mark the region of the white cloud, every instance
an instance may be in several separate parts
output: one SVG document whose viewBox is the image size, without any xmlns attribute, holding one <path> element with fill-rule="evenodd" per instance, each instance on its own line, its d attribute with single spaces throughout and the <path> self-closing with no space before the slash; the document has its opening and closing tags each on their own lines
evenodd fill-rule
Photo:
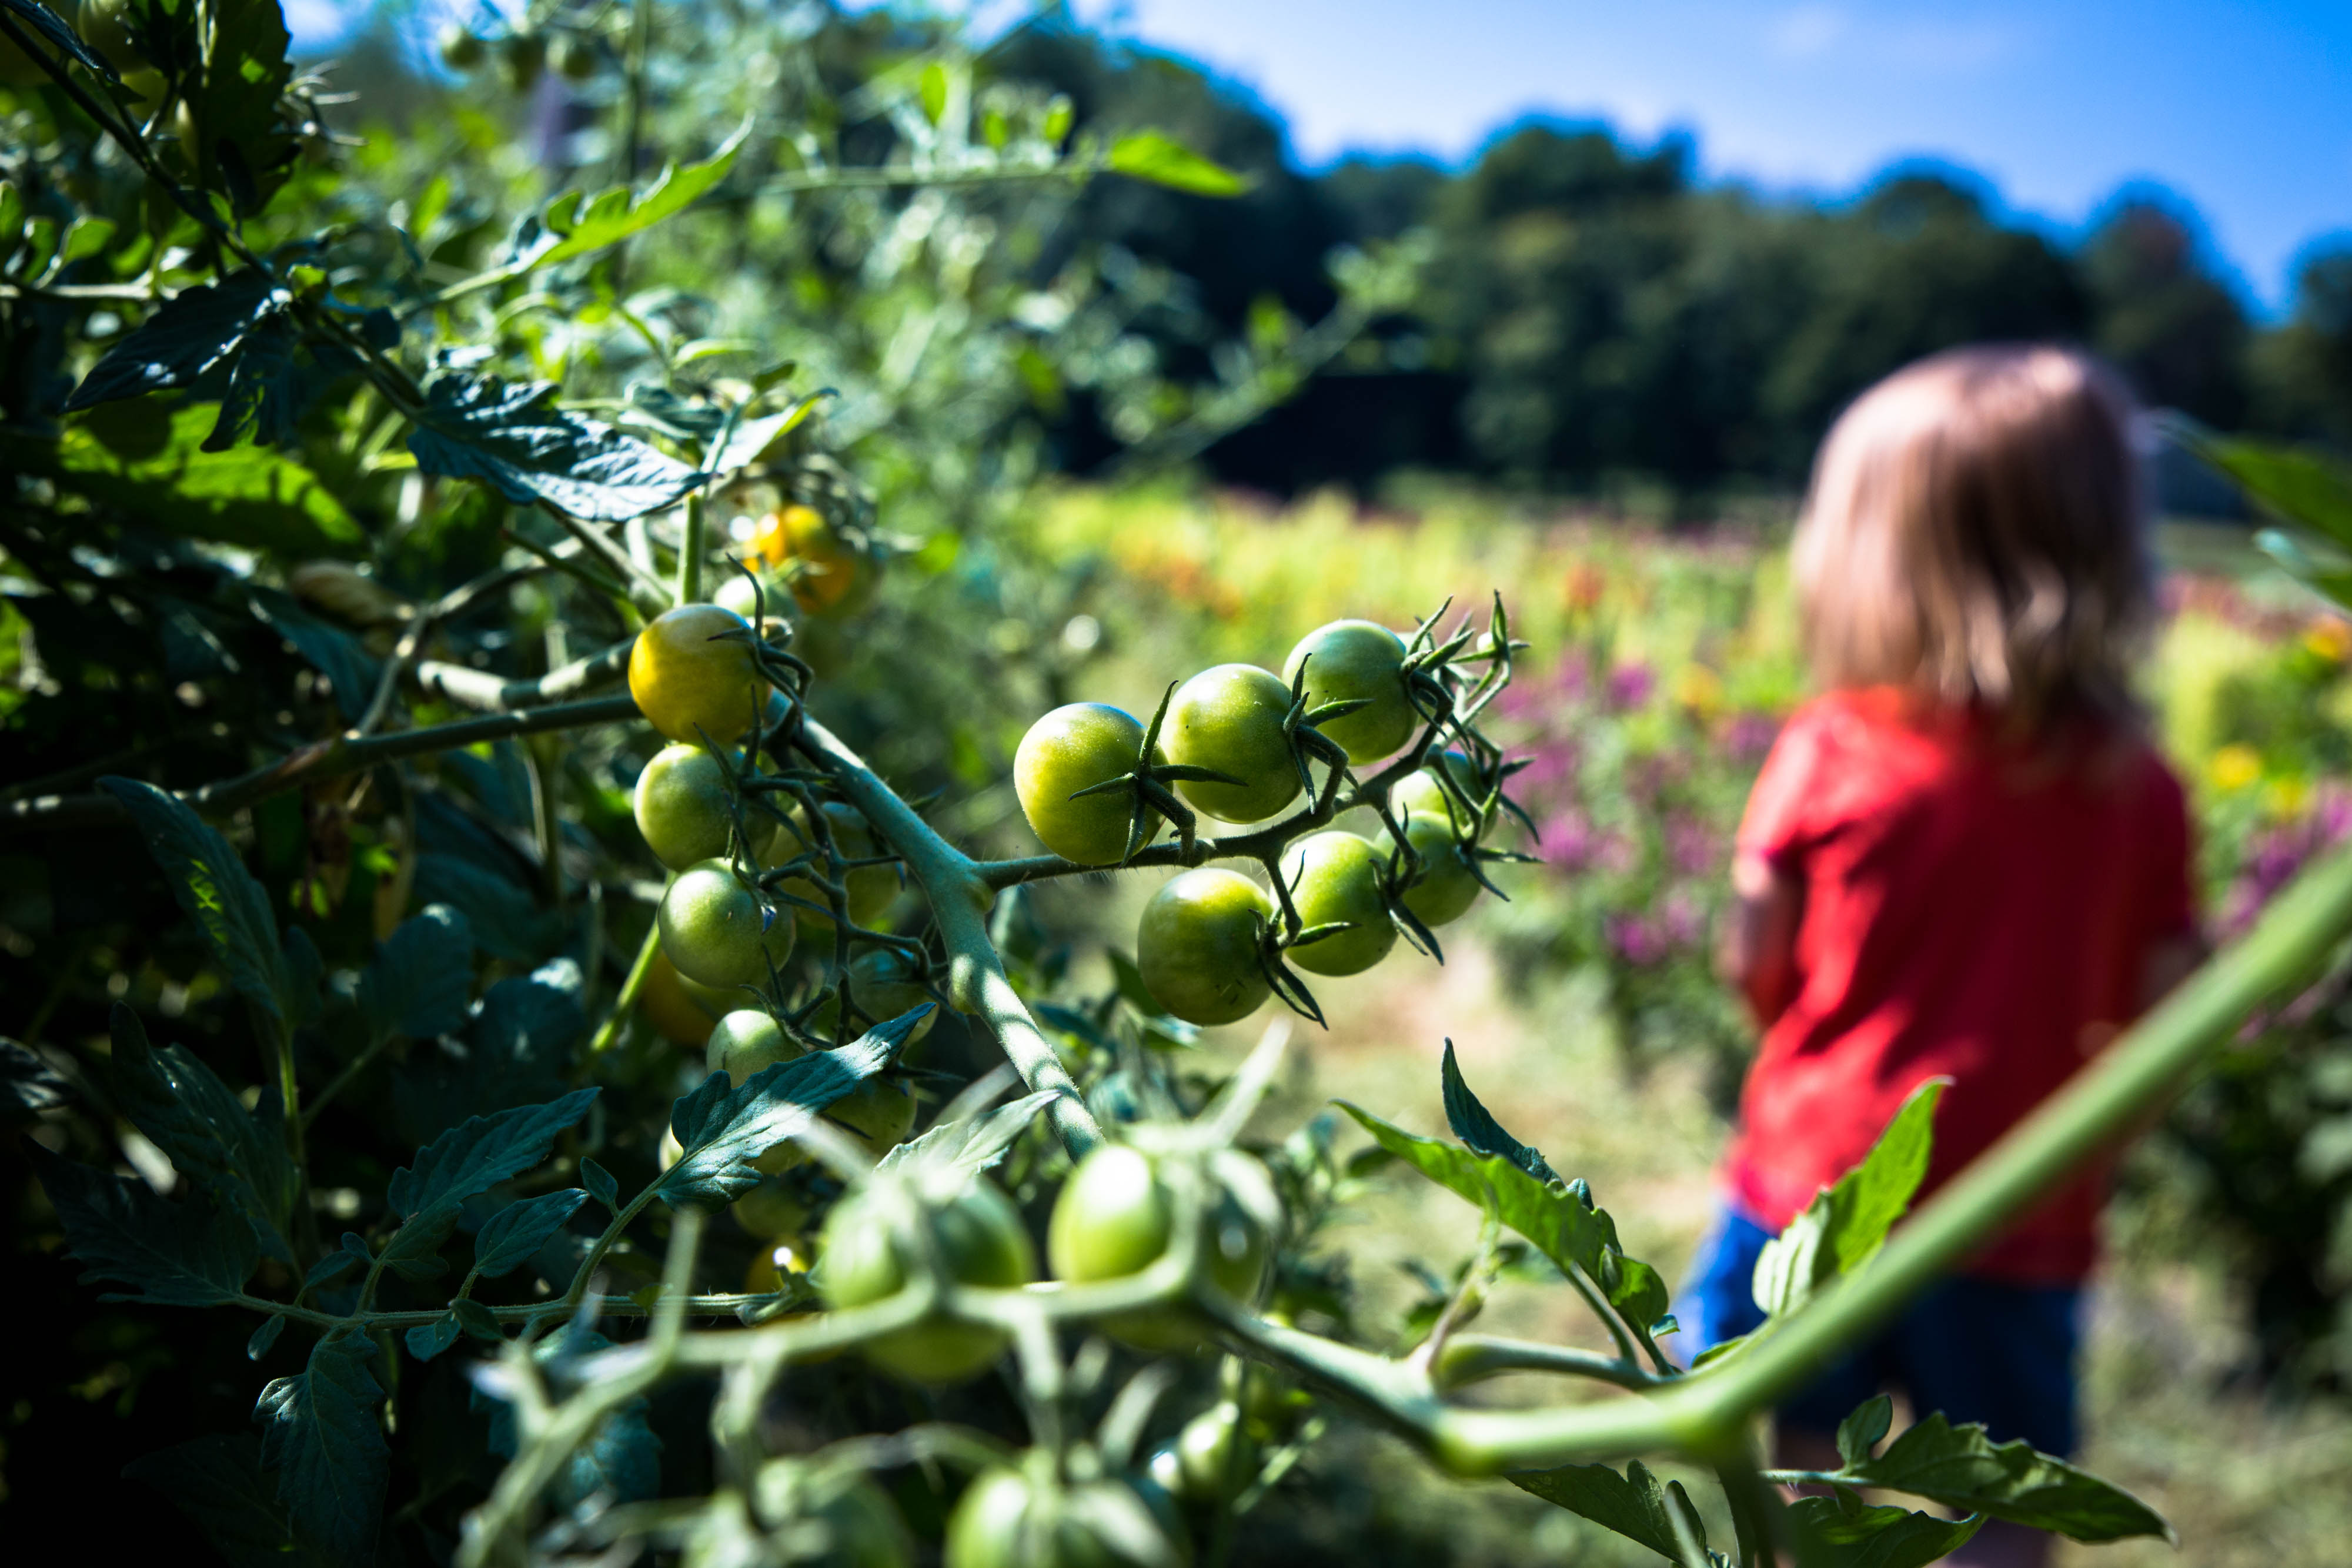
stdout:
<svg viewBox="0 0 2352 1568">
<path fill-rule="evenodd" d="M 1802 4 L 1783 13 L 1772 21 L 1767 37 L 1768 47 L 1778 58 L 1801 60 L 1819 57 L 1836 45 L 1850 30 L 1850 19 L 1843 10 L 1826 4 Z"/>
</svg>

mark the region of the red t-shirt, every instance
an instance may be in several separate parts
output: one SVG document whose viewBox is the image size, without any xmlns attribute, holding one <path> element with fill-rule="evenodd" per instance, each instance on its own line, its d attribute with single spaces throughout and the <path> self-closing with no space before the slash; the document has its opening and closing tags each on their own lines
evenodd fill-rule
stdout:
<svg viewBox="0 0 2352 1568">
<path fill-rule="evenodd" d="M 1948 1074 L 1924 1195 L 1961 1168 L 2063 1082 L 2136 1015 L 2147 956 L 2158 944 L 2193 930 L 2189 828 L 2181 787 L 2160 758 L 2138 737 L 2084 726 L 2069 739 L 2032 749 L 2001 740 L 1979 716 L 1919 710 L 1895 692 L 1832 694 L 1801 708 L 1780 735 L 1756 783 L 1738 840 L 1742 852 L 1760 855 L 1803 888 L 1790 1004 L 1767 1028 L 1748 1079 L 1727 1170 L 1738 1200 L 1776 1230 L 1863 1157 L 1907 1095 L 1927 1078 Z M 2093 1265 L 2104 1172 L 2080 1179 L 2027 1216 L 1970 1264 L 1969 1272 L 2021 1282 L 2079 1281 Z"/>
</svg>

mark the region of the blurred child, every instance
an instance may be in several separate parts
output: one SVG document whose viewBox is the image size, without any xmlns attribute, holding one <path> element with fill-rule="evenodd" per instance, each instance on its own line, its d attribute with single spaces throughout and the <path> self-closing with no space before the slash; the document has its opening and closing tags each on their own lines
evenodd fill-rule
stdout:
<svg viewBox="0 0 2352 1568">
<path fill-rule="evenodd" d="M 1878 383 L 1844 413 L 1823 444 L 1792 550 L 1803 639 L 1822 694 L 1790 717 L 1757 779 L 1738 839 L 1720 963 L 1764 1030 L 1723 1172 L 1728 1191 L 1678 1312 L 1695 1352 L 1758 1326 L 1749 1282 L 1760 1247 L 1864 1155 L 1906 1097 L 1927 1078 L 1947 1075 L 1927 1190 L 1962 1168 L 2058 1087 L 2201 956 L 2192 906 L 2189 832 L 2181 788 L 2146 737 L 2128 692 L 2128 669 L 2152 622 L 2153 572 L 2126 393 L 2093 361 L 2053 347 L 1980 347 L 1938 353 Z M 2093 1176 L 2053 1196 L 1778 1414 L 1781 1464 L 1834 1469 L 1833 1431 L 1848 1412 L 1881 1390 L 2060 1456 L 2076 1446 L 2074 1356 L 2083 1282 L 2093 1266 L 2101 1180 Z M 1950 1562 L 2039 1564 L 2048 1537 L 1996 1524 Z"/>
</svg>

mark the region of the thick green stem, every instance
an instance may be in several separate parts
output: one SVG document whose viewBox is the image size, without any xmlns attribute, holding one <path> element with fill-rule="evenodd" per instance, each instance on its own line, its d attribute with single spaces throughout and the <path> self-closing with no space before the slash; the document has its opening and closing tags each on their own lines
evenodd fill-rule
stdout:
<svg viewBox="0 0 2352 1568">
<path fill-rule="evenodd" d="M 982 1018 L 1030 1089 L 1056 1095 L 1047 1111 L 1057 1133 L 1074 1155 L 1083 1155 L 1102 1142 L 1102 1134 L 1073 1080 L 1011 984 L 987 931 L 985 915 L 994 894 L 974 862 L 940 838 L 849 748 L 814 719 L 803 718 L 799 744 L 885 839 L 924 889 L 950 962 L 950 993 L 959 1009 Z"/>
<path fill-rule="evenodd" d="M 677 601 L 680 604 L 699 603 L 703 599 L 703 570 L 705 549 L 705 497 L 698 492 L 688 497 L 686 502 L 680 549 L 677 568 Z"/>
</svg>

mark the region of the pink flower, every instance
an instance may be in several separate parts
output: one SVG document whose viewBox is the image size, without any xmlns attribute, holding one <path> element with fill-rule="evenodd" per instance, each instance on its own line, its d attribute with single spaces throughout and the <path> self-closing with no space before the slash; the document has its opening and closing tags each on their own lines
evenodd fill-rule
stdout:
<svg viewBox="0 0 2352 1568">
<path fill-rule="evenodd" d="M 1604 700 L 1615 711 L 1628 711 L 1641 707 L 1649 700 L 1655 685 L 1654 674 L 1647 664 L 1639 661 L 1618 666 L 1609 675 Z"/>
<path fill-rule="evenodd" d="M 1538 838 L 1538 852 L 1541 859 L 1568 872 L 1580 871 L 1592 860 L 1598 840 L 1589 821 L 1580 813 L 1570 809 L 1544 821 Z"/>
</svg>

